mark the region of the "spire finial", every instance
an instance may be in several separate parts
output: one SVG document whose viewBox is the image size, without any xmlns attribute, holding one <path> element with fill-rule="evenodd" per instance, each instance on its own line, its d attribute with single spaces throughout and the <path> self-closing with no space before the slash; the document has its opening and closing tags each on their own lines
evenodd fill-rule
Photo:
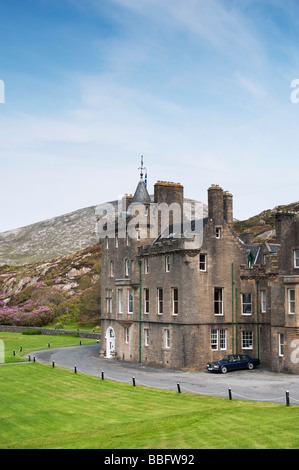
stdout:
<svg viewBox="0 0 299 470">
<path fill-rule="evenodd" d="M 143 168 L 144 170 L 143 163 L 143 156 L 141 156 L 141 167 L 138 168 L 141 170 L 140 173 L 140 179 L 143 180 Z"/>
</svg>

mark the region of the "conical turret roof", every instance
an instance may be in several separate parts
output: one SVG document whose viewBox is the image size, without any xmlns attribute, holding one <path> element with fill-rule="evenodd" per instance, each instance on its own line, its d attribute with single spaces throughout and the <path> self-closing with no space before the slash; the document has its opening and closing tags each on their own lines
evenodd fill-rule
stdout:
<svg viewBox="0 0 299 470">
<path fill-rule="evenodd" d="M 145 184 L 143 180 L 140 180 L 137 187 L 134 195 L 132 201 L 132 203 L 146 204 L 150 204 L 151 203 L 151 199 L 149 195 Z"/>
</svg>

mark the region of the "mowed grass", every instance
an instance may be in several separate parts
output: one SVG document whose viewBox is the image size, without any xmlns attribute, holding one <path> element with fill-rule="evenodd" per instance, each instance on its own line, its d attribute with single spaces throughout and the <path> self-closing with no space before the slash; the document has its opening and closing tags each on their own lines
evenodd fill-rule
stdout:
<svg viewBox="0 0 299 470">
<path fill-rule="evenodd" d="M 60 335 L 53 336 L 45 335 L 25 335 L 18 333 L 7 333 L 0 332 L 0 340 L 4 342 L 4 362 L 7 363 L 28 361 L 28 359 L 23 357 L 25 355 L 31 352 L 50 348 L 54 348 L 76 346 L 82 345 L 91 344 L 95 344 L 96 340 L 85 338 L 80 338 L 76 336 Z"/>
<path fill-rule="evenodd" d="M 299 447 L 299 407 L 293 405 L 289 407 L 273 403 L 261 403 L 235 400 L 162 390 L 104 380 L 55 366 L 33 362 L 11 364 L 6 363 L 24 360 L 20 354 L 40 349 L 47 349 L 49 341 L 51 348 L 58 347 L 79 345 L 80 339 L 75 337 L 61 336 L 30 336 L 12 333 L 1 333 L 0 338 L 5 344 L 5 364 L 0 365 L 0 448 L 35 449 L 93 449 L 211 449 L 215 448 L 228 449 L 276 449 L 281 448 L 286 449 Z M 82 340 L 82 344 L 91 344 L 94 340 Z M 18 355 L 13 357 L 13 349 L 18 350 Z M 22 344 L 22 353 L 18 349 Z"/>
<path fill-rule="evenodd" d="M 262 403 L 233 400 L 161 390 L 110 381 L 49 365 L 31 362 L 26 364 L 4 365 L 0 366 L 0 449 L 16 448 L 21 449 L 85 449 L 207 449 L 218 448 L 226 449 L 299 448 L 299 407 L 293 405 L 289 407 L 273 403 Z"/>
</svg>

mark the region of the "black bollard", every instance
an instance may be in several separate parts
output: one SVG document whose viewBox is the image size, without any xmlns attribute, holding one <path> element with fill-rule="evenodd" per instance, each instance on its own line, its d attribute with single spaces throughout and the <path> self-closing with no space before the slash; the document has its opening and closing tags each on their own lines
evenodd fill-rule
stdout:
<svg viewBox="0 0 299 470">
<path fill-rule="evenodd" d="M 36 361 L 36 357 L 34 355 L 33 360 L 34 364 Z"/>
<path fill-rule="evenodd" d="M 31 358 L 29 354 L 28 359 L 30 363 Z"/>
<path fill-rule="evenodd" d="M 75 365 L 74 367 L 74 371 L 75 375 L 77 373 L 77 369 Z"/>
<path fill-rule="evenodd" d="M 102 370 L 101 375 L 102 380 L 104 380 L 104 370 L 103 372 Z"/>
<path fill-rule="evenodd" d="M 15 350 L 13 350 L 13 356 L 15 356 Z"/>
<path fill-rule="evenodd" d="M 232 395 L 231 388 L 228 389 L 229 395 L 229 400 L 232 400 Z"/>
<path fill-rule="evenodd" d="M 133 381 L 133 385 L 135 388 L 135 378 L 133 376 L 132 381 Z"/>
<path fill-rule="evenodd" d="M 178 382 L 177 385 L 178 393 L 182 393 L 181 392 L 180 384 Z"/>
<path fill-rule="evenodd" d="M 54 360 L 52 363 L 52 366 L 54 369 L 55 365 Z"/>
<path fill-rule="evenodd" d="M 289 391 L 286 391 L 286 406 L 290 406 L 289 393 Z"/>
<path fill-rule="evenodd" d="M 50 348 L 50 342 L 48 342 L 48 348 Z"/>
</svg>

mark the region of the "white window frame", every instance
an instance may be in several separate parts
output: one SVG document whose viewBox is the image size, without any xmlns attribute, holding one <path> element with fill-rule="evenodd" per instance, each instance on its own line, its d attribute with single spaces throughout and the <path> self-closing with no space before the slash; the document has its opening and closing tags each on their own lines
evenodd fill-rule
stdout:
<svg viewBox="0 0 299 470">
<path fill-rule="evenodd" d="M 220 329 L 219 332 L 219 342 L 220 350 L 226 350 L 227 348 L 227 330 L 225 329 Z"/>
<path fill-rule="evenodd" d="M 224 312 L 224 289 L 219 287 L 215 287 L 214 290 L 214 314 L 217 316 L 223 316 Z M 216 292 L 221 293 L 221 298 L 216 300 Z M 217 306 L 218 308 L 215 307 Z"/>
<path fill-rule="evenodd" d="M 114 261 L 112 260 L 110 260 L 109 271 L 109 277 L 114 277 Z"/>
<path fill-rule="evenodd" d="M 170 349 L 170 329 L 165 329 L 165 347 L 166 349 Z"/>
<path fill-rule="evenodd" d="M 252 350 L 253 348 L 253 332 L 251 331 L 242 331 L 242 349 L 247 350 Z"/>
<path fill-rule="evenodd" d="M 219 350 L 217 349 L 223 350 L 227 350 L 227 330 L 225 329 L 211 329 L 211 349 L 214 350 Z"/>
<path fill-rule="evenodd" d="M 168 255 L 166 255 L 165 260 L 165 271 L 166 273 L 170 272 L 170 256 Z"/>
<path fill-rule="evenodd" d="M 261 313 L 266 313 L 267 309 L 267 295 L 266 290 L 261 290 Z"/>
<path fill-rule="evenodd" d="M 288 288 L 287 287 L 287 292 L 288 310 L 288 314 L 290 315 L 294 315 L 296 310 L 296 300 L 295 287 L 293 286 Z M 293 292 L 293 297 L 292 295 Z"/>
<path fill-rule="evenodd" d="M 162 315 L 163 313 L 163 288 L 157 288 L 157 304 L 158 302 L 157 309 L 158 315 Z"/>
<path fill-rule="evenodd" d="M 218 350 L 218 330 L 216 329 L 212 329 L 211 332 L 211 349 L 214 350 Z"/>
<path fill-rule="evenodd" d="M 221 237 L 221 229 L 220 227 L 216 227 L 215 231 L 215 235 L 216 239 L 220 239 Z"/>
<path fill-rule="evenodd" d="M 144 330 L 144 342 L 145 346 L 149 346 L 149 330 L 150 329 L 146 328 Z"/>
<path fill-rule="evenodd" d="M 125 327 L 125 343 L 128 344 L 129 344 L 129 328 L 127 327 Z"/>
<path fill-rule="evenodd" d="M 172 288 L 172 314 L 174 315 L 178 315 L 179 311 L 179 299 L 178 288 Z"/>
<path fill-rule="evenodd" d="M 283 357 L 284 355 L 284 334 L 279 333 L 278 336 L 278 353 L 279 357 Z"/>
<path fill-rule="evenodd" d="M 200 253 L 199 256 L 199 268 L 200 272 L 206 272 L 207 270 L 207 256 L 206 254 Z"/>
<path fill-rule="evenodd" d="M 149 258 L 145 258 L 144 263 L 144 273 L 147 274 L 149 273 Z"/>
<path fill-rule="evenodd" d="M 241 294 L 242 302 L 242 315 L 252 315 L 252 294 L 250 293 L 243 293 Z M 250 302 L 246 301 L 245 303 L 245 296 L 250 296 Z M 247 307 L 250 306 L 250 311 L 245 311 L 249 308 Z"/>
<path fill-rule="evenodd" d="M 134 300 L 133 289 L 128 289 L 128 314 L 133 314 L 134 302 Z"/>
<path fill-rule="evenodd" d="M 122 314 L 123 312 L 123 289 L 118 289 L 118 299 L 119 313 Z"/>
<path fill-rule="evenodd" d="M 299 267 L 299 249 L 295 249 L 294 252 L 294 268 L 298 269 Z"/>
<path fill-rule="evenodd" d="M 131 260 L 127 259 L 125 261 L 125 276 L 127 276 L 128 277 L 130 273 L 130 261 Z"/>
<path fill-rule="evenodd" d="M 148 315 L 149 313 L 150 302 L 149 295 L 149 288 L 144 288 L 144 314 Z M 148 297 L 147 295 L 148 293 Z"/>
</svg>

